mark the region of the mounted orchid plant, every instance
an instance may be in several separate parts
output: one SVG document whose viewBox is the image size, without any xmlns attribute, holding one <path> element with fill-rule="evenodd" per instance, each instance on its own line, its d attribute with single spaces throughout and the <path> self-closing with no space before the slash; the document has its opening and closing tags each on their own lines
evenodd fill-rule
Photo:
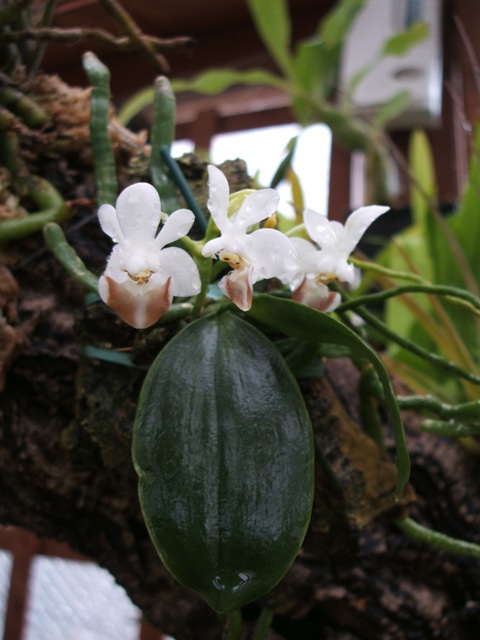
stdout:
<svg viewBox="0 0 480 640">
<path fill-rule="evenodd" d="M 291 289 L 294 300 L 322 311 L 332 311 L 340 304 L 341 294 L 328 289 L 328 284 L 334 281 L 358 284 L 359 276 L 348 259 L 368 226 L 389 208 L 378 206 L 362 207 L 349 217 L 345 226 L 310 209 L 304 212 L 305 228 L 312 241 L 287 235 L 273 228 L 257 228 L 276 212 L 280 195 L 273 189 L 261 189 L 243 196 L 241 204 L 238 197 L 232 201 L 239 209 L 230 212 L 228 182 L 223 173 L 213 165 L 208 165 L 209 210 L 220 235 L 203 243 L 202 256 L 227 263 L 231 270 L 217 283 L 222 291 L 241 311 L 250 311 L 255 283 L 276 278 Z M 99 280 L 99 293 L 103 301 L 118 313 L 123 320 L 135 328 L 144 329 L 157 322 L 170 307 L 173 298 L 198 295 L 201 289 L 199 272 L 193 259 L 184 249 L 166 246 L 184 238 L 194 224 L 194 213 L 186 209 L 180 209 L 167 216 L 159 233 L 155 235 L 162 216 L 160 199 L 154 187 L 147 183 L 137 183 L 126 188 L 119 196 L 115 209 L 109 204 L 101 205 L 98 215 L 103 230 L 116 243 L 108 260 L 105 272 Z"/>
<path fill-rule="evenodd" d="M 367 228 L 389 208 L 372 204 L 352 212 L 344 225 L 308 208 L 303 213 L 303 223 L 285 233 L 275 228 L 279 196 L 273 188 L 248 189 L 231 193 L 225 173 L 211 164 L 206 167 L 207 211 L 202 211 L 169 151 L 174 131 L 174 101 L 168 81 L 161 77 L 156 84 L 151 163 L 152 182 L 139 182 L 126 187 L 118 196 L 114 160 L 107 130 L 109 101 L 105 92 L 107 69 L 90 53 L 84 63 L 93 85 L 91 131 L 99 198 L 98 223 L 114 244 L 99 279 L 90 272 L 67 243 L 58 223 L 46 224 L 44 231 L 47 244 L 71 274 L 93 292 L 96 304 L 106 305 L 134 329 L 148 330 L 160 324 L 180 328 L 154 359 L 144 381 L 133 427 L 133 462 L 139 478 L 140 503 L 149 533 L 163 563 L 179 582 L 200 592 L 225 623 L 225 639 L 238 640 L 242 637 L 241 607 L 266 594 L 279 582 L 300 549 L 309 524 L 313 501 L 315 451 L 309 416 L 295 376 L 321 375 L 322 357 L 349 357 L 368 381 L 370 405 L 387 407 L 396 451 L 397 473 L 389 490 L 393 507 L 409 481 L 410 462 L 398 405 L 461 422 L 478 430 L 478 403 L 449 407 L 430 398 L 397 398 L 381 356 L 363 338 L 349 312 L 353 310 L 367 323 L 378 329 L 382 322 L 363 308 L 364 303 L 375 299 L 375 293 L 351 300 L 349 292 L 360 285 L 359 262 L 351 256 Z M 394 523 L 406 533 L 429 544 L 480 558 L 479 547 L 429 530 L 404 517 Z M 376 409 L 362 425 L 384 455 L 386 449 L 381 422 Z M 469 305 L 480 308 L 480 303 L 468 298 Z M 451 300 L 462 295 L 449 289 Z M 314 373 L 304 373 L 315 360 Z M 392 297 L 401 292 L 393 290 L 384 294 Z M 182 207 L 179 192 L 189 207 Z M 448 366 L 437 358 L 435 364 Z"/>
</svg>

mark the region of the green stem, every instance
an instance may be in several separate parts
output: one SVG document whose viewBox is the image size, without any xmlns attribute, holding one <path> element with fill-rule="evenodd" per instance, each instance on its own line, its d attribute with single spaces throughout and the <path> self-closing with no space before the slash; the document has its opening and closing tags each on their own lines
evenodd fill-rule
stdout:
<svg viewBox="0 0 480 640">
<path fill-rule="evenodd" d="M 374 315 L 363 308 L 356 308 L 356 314 L 360 317 L 373 328 L 388 339 L 421 358 L 463 379 L 467 380 L 476 384 L 480 384 L 480 376 L 467 372 L 456 364 L 426 349 L 407 339 L 402 337 L 388 328 L 388 326 Z M 343 306 L 338 309 L 345 310 Z"/>
<path fill-rule="evenodd" d="M 98 278 L 91 272 L 86 267 L 73 248 L 67 243 L 63 231 L 59 225 L 55 223 L 48 223 L 43 230 L 46 244 L 61 264 L 72 277 L 86 287 L 86 289 L 94 293 L 98 293 Z"/>
<path fill-rule="evenodd" d="M 86 52 L 83 57 L 83 66 L 92 85 L 92 90 L 90 100 L 90 130 L 92 153 L 95 170 L 95 176 L 97 191 L 97 201 L 99 205 L 106 203 L 114 205 L 116 200 L 118 188 L 114 154 L 108 131 L 110 107 L 110 91 L 109 87 L 110 73 L 107 67 L 91 52 Z"/>
<path fill-rule="evenodd" d="M 373 439 L 382 452 L 386 451 L 383 427 L 379 414 L 379 402 L 376 393 L 376 387 L 380 385 L 373 365 L 369 364 L 362 369 L 360 379 L 359 387 L 360 403 L 359 407 L 362 426 L 366 434 Z"/>
<path fill-rule="evenodd" d="M 254 640 L 268 640 L 268 637 L 274 615 L 274 612 L 272 608 L 268 606 L 262 607 L 262 609 L 256 625 L 254 636 Z"/>
<path fill-rule="evenodd" d="M 195 258 L 195 259 L 199 272 L 201 280 L 201 291 L 196 297 L 193 310 L 193 317 L 198 317 L 203 306 L 204 306 L 211 280 L 212 270 L 212 259 L 201 256 Z"/>
<path fill-rule="evenodd" d="M 365 271 L 369 271 L 389 278 L 409 281 L 421 284 L 429 284 L 425 279 L 418 275 L 408 272 L 398 271 L 384 266 L 377 263 L 361 260 L 352 255 L 349 260 L 357 267 Z"/>
<path fill-rule="evenodd" d="M 405 293 L 422 293 L 448 297 L 449 301 L 455 303 L 457 299 L 468 303 L 469 308 L 472 307 L 472 312 L 480 316 L 480 299 L 473 294 L 465 290 L 449 286 L 425 284 L 411 284 L 396 287 L 380 292 L 364 295 L 355 299 L 350 300 L 340 305 L 339 310 L 342 311 L 350 310 L 369 303 L 381 302 L 393 297 L 401 295 Z"/>
<path fill-rule="evenodd" d="M 429 419 L 430 420 L 424 420 L 421 424 L 421 429 L 429 433 L 441 436 L 465 439 L 480 435 L 480 423 L 473 424 Z M 480 450 L 477 442 L 477 446 L 468 448 L 478 454 Z"/>
<path fill-rule="evenodd" d="M 445 420 L 470 420 L 480 422 L 480 400 L 454 405 L 443 403 L 432 396 L 422 396 L 412 395 L 414 396 L 399 397 L 396 399 L 401 410 L 413 410 L 419 412 L 431 414 Z"/>
<path fill-rule="evenodd" d="M 239 609 L 226 613 L 224 617 L 224 623 L 223 640 L 241 640 L 243 632 L 243 621 L 241 612 Z"/>
<path fill-rule="evenodd" d="M 399 519 L 394 521 L 395 525 L 410 537 L 421 542 L 450 553 L 472 557 L 480 560 L 480 545 L 468 542 L 454 538 L 442 533 L 434 531 L 421 525 L 409 518 Z"/>
</svg>

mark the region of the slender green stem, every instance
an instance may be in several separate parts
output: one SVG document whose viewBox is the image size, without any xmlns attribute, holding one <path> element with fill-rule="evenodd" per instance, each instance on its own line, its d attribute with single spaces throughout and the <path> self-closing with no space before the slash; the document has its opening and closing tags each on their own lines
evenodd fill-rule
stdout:
<svg viewBox="0 0 480 640">
<path fill-rule="evenodd" d="M 179 188 L 187 203 L 187 204 L 194 213 L 197 223 L 202 233 L 205 233 L 208 224 L 203 212 L 193 195 L 187 182 L 176 162 L 171 156 L 169 150 L 166 146 L 162 146 L 160 150 L 161 156 L 166 165 L 171 173 L 173 179 Z"/>
<path fill-rule="evenodd" d="M 463 369 L 451 361 L 447 360 L 440 356 L 399 335 L 388 328 L 388 326 L 374 315 L 365 309 L 356 307 L 356 313 L 373 328 L 385 337 L 395 343 L 421 358 L 463 379 L 467 380 L 476 384 L 480 384 L 480 376 L 468 372 Z"/>
<path fill-rule="evenodd" d="M 176 303 L 172 304 L 168 310 L 158 321 L 158 325 L 164 325 L 172 323 L 183 319 L 192 315 L 193 309 L 193 304 L 186 302 L 181 303 Z"/>
<path fill-rule="evenodd" d="M 450 553 L 472 557 L 480 560 L 480 545 L 460 540 L 430 529 L 421 525 L 409 518 L 395 520 L 395 525 L 410 537 L 421 542 Z"/>
<path fill-rule="evenodd" d="M 425 279 L 418 275 L 413 273 L 394 270 L 374 262 L 371 262 L 359 259 L 352 255 L 349 260 L 357 267 L 364 271 L 368 271 L 393 279 L 397 279 L 409 281 L 421 284 L 429 284 Z"/>
<path fill-rule="evenodd" d="M 254 636 L 254 640 L 268 640 L 268 637 L 274 615 L 274 610 L 270 606 L 266 606 L 262 608 L 256 626 Z"/>
<path fill-rule="evenodd" d="M 201 290 L 195 300 L 193 312 L 193 317 L 198 317 L 207 297 L 208 289 L 211 281 L 212 269 L 212 259 L 201 256 L 196 258 L 195 258 L 197 266 L 198 267 L 201 280 Z"/>
<path fill-rule="evenodd" d="M 469 424 L 458 422 L 447 421 L 429 419 L 422 422 L 420 427 L 426 432 L 441 436 L 457 438 L 468 438 L 480 435 L 480 423 L 473 424 Z M 479 448 L 477 445 L 474 449 L 478 452 Z"/>
<path fill-rule="evenodd" d="M 412 410 L 424 413 L 432 414 L 442 419 L 449 420 L 470 420 L 480 422 L 480 400 L 454 405 L 440 402 L 432 396 L 420 396 L 414 395 L 412 396 L 398 397 L 397 401 L 401 410 Z"/>
<path fill-rule="evenodd" d="M 454 303 L 457 299 L 468 303 L 469 306 L 476 315 L 480 315 L 480 299 L 470 292 L 454 287 L 440 285 L 420 284 L 410 284 L 396 287 L 379 292 L 365 295 L 348 301 L 342 304 L 339 308 L 340 311 L 350 310 L 369 303 L 381 302 L 393 297 L 408 293 L 420 293 L 431 294 L 448 297 L 449 301 Z"/>
<path fill-rule="evenodd" d="M 94 163 L 97 192 L 97 201 L 99 205 L 106 203 L 115 204 L 118 188 L 114 154 L 108 131 L 110 107 L 110 71 L 92 52 L 86 52 L 83 57 L 83 66 L 92 85 L 92 90 L 90 100 L 90 130 L 92 153 Z"/>
<path fill-rule="evenodd" d="M 241 611 L 238 609 L 227 613 L 224 617 L 224 625 L 223 640 L 241 640 L 243 633 L 243 621 Z"/>
<path fill-rule="evenodd" d="M 48 247 L 66 270 L 72 277 L 86 287 L 86 289 L 94 293 L 98 293 L 98 278 L 91 272 L 86 267 L 73 248 L 66 240 L 63 231 L 59 225 L 55 223 L 49 223 L 43 229 L 45 241 Z"/>
<path fill-rule="evenodd" d="M 362 425 L 365 432 L 368 436 L 372 438 L 379 448 L 385 453 L 386 449 L 383 428 L 379 414 L 379 405 L 376 387 L 380 385 L 373 365 L 369 364 L 361 371 L 359 387 L 360 403 L 359 407 Z"/>
</svg>

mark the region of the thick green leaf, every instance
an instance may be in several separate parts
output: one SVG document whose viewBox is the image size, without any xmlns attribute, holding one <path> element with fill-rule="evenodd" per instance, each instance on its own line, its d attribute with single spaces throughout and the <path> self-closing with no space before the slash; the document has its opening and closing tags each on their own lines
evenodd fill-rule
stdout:
<svg viewBox="0 0 480 640">
<path fill-rule="evenodd" d="M 288 2 L 285 0 L 248 0 L 248 5 L 257 30 L 263 42 L 274 60 L 286 77 L 293 77 L 293 70 L 290 49 L 291 25 L 288 7 Z"/>
<path fill-rule="evenodd" d="M 428 24 L 424 22 L 417 22 L 413 24 L 406 30 L 393 36 L 387 40 L 383 47 L 383 56 L 389 56 L 402 57 L 414 46 L 415 46 L 427 38 L 429 34 Z"/>
<path fill-rule="evenodd" d="M 270 327 L 288 336 L 320 344 L 333 344 L 348 348 L 354 356 L 368 361 L 373 365 L 382 385 L 386 403 L 389 409 L 397 451 L 397 466 L 398 470 L 397 493 L 400 494 L 408 481 L 410 469 L 410 462 L 402 423 L 398 407 L 388 374 L 382 361 L 376 352 L 356 334 L 347 327 L 332 317 L 316 310 L 289 300 L 276 298 L 266 295 L 257 295 L 254 300 L 249 316 Z"/>
<path fill-rule="evenodd" d="M 175 92 L 189 91 L 193 91 L 204 94 L 213 95 L 221 92 L 236 84 L 259 85 L 263 85 L 272 86 L 288 90 L 288 85 L 279 77 L 269 72 L 259 69 L 255 69 L 247 71 L 238 71 L 226 69 L 214 69 L 201 74 L 189 80 L 178 80 L 172 81 L 172 87 Z"/>
<path fill-rule="evenodd" d="M 139 477 L 139 493 L 144 516 L 152 539 L 163 562 L 179 582 L 200 592 L 215 610 L 222 613 L 237 609 L 271 590 L 284 574 L 296 556 L 308 526 L 313 498 L 313 439 L 307 410 L 296 382 L 279 352 L 261 332 L 237 316 L 227 313 L 207 316 L 191 323 L 162 350 L 147 375 L 141 394 L 134 428 L 133 457 Z"/>
</svg>

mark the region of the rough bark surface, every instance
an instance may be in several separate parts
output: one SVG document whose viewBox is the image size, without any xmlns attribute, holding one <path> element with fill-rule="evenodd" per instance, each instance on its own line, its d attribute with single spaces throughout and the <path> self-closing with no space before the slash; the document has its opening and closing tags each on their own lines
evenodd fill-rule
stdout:
<svg viewBox="0 0 480 640">
<path fill-rule="evenodd" d="M 108 569 L 152 622 L 179 640 L 216 640 L 222 637 L 218 621 L 199 596 L 178 585 L 164 569 L 150 541 L 138 506 L 136 480 L 130 456 L 131 431 L 136 402 L 147 364 L 178 327 L 158 327 L 142 333 L 127 327 L 100 303 L 87 304 L 83 289 L 64 272 L 36 235 L 2 249 L 0 291 L 0 499 L 0 523 L 23 527 L 41 535 L 63 541 Z M 420 521 L 451 535 L 480 543 L 480 482 L 478 461 L 455 442 L 420 432 L 415 416 L 405 416 L 413 465 L 412 484 L 398 503 L 394 501 L 395 466 L 358 427 L 358 374 L 347 359 L 327 362 L 324 377 L 302 381 L 302 389 L 312 420 L 318 453 L 316 497 L 311 527 L 300 555 L 280 585 L 264 603 L 276 611 L 270 639 L 313 640 L 415 640 L 477 640 L 480 620 L 480 571 L 475 562 L 436 551 L 411 541 L 396 529 L 390 520 L 407 510 Z M 92 180 L 87 157 L 73 165 L 51 151 L 43 163 L 43 174 L 54 180 L 64 197 L 76 203 L 74 217 L 66 226 L 67 235 L 89 267 L 99 272 L 109 248 L 92 215 Z M 129 351 L 136 367 L 127 367 L 85 355 L 85 346 Z M 202 164 L 189 162 L 184 168 L 191 180 L 201 182 Z M 254 603 L 244 610 L 245 619 L 253 623 L 260 608 Z M 236 163 L 231 180 L 240 185 L 246 178 Z M 117 157 L 128 158 L 127 145 L 118 140 Z"/>
</svg>

